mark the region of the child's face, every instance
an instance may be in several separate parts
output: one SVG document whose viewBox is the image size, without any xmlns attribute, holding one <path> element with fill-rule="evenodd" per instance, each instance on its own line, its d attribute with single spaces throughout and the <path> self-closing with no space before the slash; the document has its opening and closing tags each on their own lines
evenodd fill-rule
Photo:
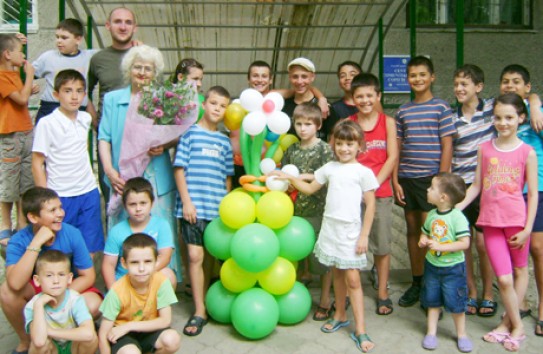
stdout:
<svg viewBox="0 0 543 354">
<path fill-rule="evenodd" d="M 360 72 L 356 67 L 349 65 L 345 65 L 343 66 L 342 66 L 338 73 L 339 81 L 340 88 L 346 93 L 350 92 L 351 88 L 351 84 L 352 80 L 356 75 L 360 74 Z"/>
<path fill-rule="evenodd" d="M 4 52 L 5 57 L 10 61 L 11 65 L 18 67 L 22 67 L 24 65 L 25 59 L 25 55 L 23 51 L 23 46 L 19 41 L 15 46 L 13 50 L 8 49 Z"/>
<path fill-rule="evenodd" d="M 82 81 L 77 80 L 73 80 L 65 83 L 60 87 L 59 92 L 54 91 L 53 96 L 59 100 L 61 113 L 62 112 L 67 115 L 72 114 L 77 112 L 83 101 L 86 95 L 85 90 L 85 86 Z"/>
<path fill-rule="evenodd" d="M 432 84 L 435 78 L 435 74 L 431 74 L 427 66 L 423 65 L 419 65 L 417 66 L 412 66 L 408 68 L 408 82 L 412 90 L 416 94 L 421 94 L 425 93 L 430 90 Z"/>
<path fill-rule="evenodd" d="M 153 204 L 149 195 L 145 192 L 138 193 L 134 192 L 129 192 L 125 204 L 125 208 L 129 216 L 130 221 L 137 223 L 143 223 L 149 220 L 150 216 L 151 209 Z"/>
<path fill-rule="evenodd" d="M 522 77 L 519 73 L 506 73 L 501 77 L 500 88 L 500 94 L 509 93 L 516 93 L 523 98 L 526 98 L 529 93 L 531 89 L 531 84 L 524 81 Z"/>
<path fill-rule="evenodd" d="M 359 152 L 361 147 L 358 141 L 345 140 L 341 139 L 334 139 L 334 151 L 340 163 L 352 163 L 357 161 L 356 158 Z"/>
<path fill-rule="evenodd" d="M 271 83 L 272 85 L 272 78 L 271 73 L 269 68 L 265 67 L 254 66 L 251 69 L 249 77 L 249 87 L 254 89 L 263 94 L 269 93 L 270 88 Z"/>
<path fill-rule="evenodd" d="M 376 104 L 380 101 L 381 94 L 377 92 L 373 86 L 363 86 L 357 87 L 353 95 L 353 99 L 356 106 L 360 113 L 367 115 L 372 113 L 375 109 Z"/>
<path fill-rule="evenodd" d="M 65 215 L 60 199 L 55 198 L 46 201 L 42 204 L 39 215 L 35 215 L 30 213 L 28 215 L 30 222 L 35 226 L 41 227 L 43 226 L 48 228 L 56 234 L 58 232 L 62 229 L 62 222 Z M 55 238 L 52 238 L 45 246 L 49 246 L 53 244 Z"/>
<path fill-rule="evenodd" d="M 438 206 L 437 205 L 443 202 L 443 196 L 441 190 L 440 191 L 439 179 L 434 177 L 432 180 L 430 187 L 427 190 L 427 199 L 428 203 Z"/>
<path fill-rule="evenodd" d="M 315 78 L 315 74 L 307 70 L 300 66 L 295 65 L 290 68 L 289 73 L 289 80 L 291 84 L 292 88 L 295 92 L 295 94 L 301 95 L 306 93 L 309 89 Z"/>
<path fill-rule="evenodd" d="M 500 137 L 507 137 L 516 136 L 519 124 L 520 124 L 522 119 L 524 119 L 524 114 L 520 115 L 517 113 L 515 107 L 507 104 L 497 103 L 494 108 L 494 125 Z"/>
<path fill-rule="evenodd" d="M 205 111 L 204 116 L 201 118 L 204 119 L 209 123 L 214 125 L 218 124 L 222 120 L 223 120 L 226 109 L 229 104 L 229 99 L 214 92 L 210 92 L 208 97 L 202 104 Z"/>
<path fill-rule="evenodd" d="M 38 286 L 41 286 L 43 293 L 47 294 L 53 297 L 58 297 L 63 295 L 68 287 L 71 283 L 74 275 L 71 273 L 67 262 L 55 262 L 53 263 L 44 263 L 41 267 L 40 271 L 34 276 L 34 280 Z"/>
<path fill-rule="evenodd" d="M 463 104 L 471 101 L 478 100 L 478 94 L 482 91 L 483 87 L 482 83 L 475 85 L 473 81 L 470 77 L 462 76 L 456 76 L 454 79 L 454 93 L 459 103 Z"/>
<path fill-rule="evenodd" d="M 55 33 L 56 39 L 56 45 L 59 51 L 63 54 L 68 55 L 73 55 L 78 53 L 78 47 L 82 40 L 82 37 L 76 36 L 68 31 L 63 29 L 57 29 Z"/>
<path fill-rule="evenodd" d="M 189 72 L 186 76 L 186 81 L 195 83 L 198 92 L 200 92 L 202 86 L 203 78 L 204 73 L 202 69 L 195 67 L 189 67 Z M 182 80 L 184 78 L 182 73 L 181 75 L 181 73 L 177 75 L 178 80 Z"/>
<path fill-rule="evenodd" d="M 147 284 L 155 271 L 156 262 L 156 258 L 151 248 L 147 247 L 143 248 L 135 248 L 131 249 L 127 257 L 122 257 L 121 260 L 122 264 L 127 270 L 129 276 L 132 283 L 142 285 Z"/>
<path fill-rule="evenodd" d="M 300 117 L 295 119 L 294 126 L 295 130 L 297 134 L 300 138 L 302 142 L 306 141 L 310 141 L 316 137 L 317 132 L 318 128 L 312 119 Z"/>
</svg>

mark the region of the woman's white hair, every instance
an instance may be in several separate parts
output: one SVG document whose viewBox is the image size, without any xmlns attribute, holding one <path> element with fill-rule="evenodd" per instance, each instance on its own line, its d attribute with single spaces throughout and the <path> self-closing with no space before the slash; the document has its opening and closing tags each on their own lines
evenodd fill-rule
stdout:
<svg viewBox="0 0 543 354">
<path fill-rule="evenodd" d="M 130 85 L 131 81 L 131 70 L 132 66 L 136 60 L 139 60 L 152 63 L 155 69 L 154 76 L 154 80 L 162 81 L 162 76 L 164 68 L 164 60 L 162 55 L 160 51 L 156 48 L 146 45 L 139 45 L 131 48 L 125 55 L 121 63 L 121 68 L 123 75 L 124 82 Z"/>
</svg>

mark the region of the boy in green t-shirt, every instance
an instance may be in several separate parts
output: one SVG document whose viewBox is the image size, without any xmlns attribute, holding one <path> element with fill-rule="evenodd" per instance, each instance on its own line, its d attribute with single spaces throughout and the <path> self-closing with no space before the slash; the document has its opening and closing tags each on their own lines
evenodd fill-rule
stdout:
<svg viewBox="0 0 543 354">
<path fill-rule="evenodd" d="M 423 349 L 433 350 L 437 348 L 438 341 L 436 335 L 438 321 L 442 305 L 452 315 L 457 333 L 457 345 L 459 350 L 464 353 L 472 351 L 473 345 L 466 332 L 465 323 L 465 313 L 467 306 L 467 284 L 465 259 L 463 251 L 469 247 L 470 241 L 469 223 L 461 211 L 454 206 L 465 198 L 466 186 L 464 181 L 460 176 L 446 172 L 440 172 L 433 178 L 430 186 L 427 191 L 427 202 L 437 207 L 430 211 L 422 228 L 422 233 L 418 243 L 419 247 L 428 249 L 424 266 L 424 283 L 421 295 L 421 305 L 428 310 L 427 317 L 428 330 L 422 342 Z"/>
</svg>

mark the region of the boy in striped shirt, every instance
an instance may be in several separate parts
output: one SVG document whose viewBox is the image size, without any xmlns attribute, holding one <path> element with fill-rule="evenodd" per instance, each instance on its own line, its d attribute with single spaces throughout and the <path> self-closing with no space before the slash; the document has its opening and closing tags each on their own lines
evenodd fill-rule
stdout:
<svg viewBox="0 0 543 354">
<path fill-rule="evenodd" d="M 189 265 L 188 271 L 192 287 L 195 312 L 184 327 L 183 334 L 193 336 L 200 334 L 203 326 L 207 323 L 207 318 L 204 300 L 204 293 L 209 281 L 209 274 L 212 263 L 205 251 L 203 244 L 203 236 L 205 228 L 211 221 L 219 216 L 218 210 L 221 200 L 231 188 L 231 177 L 234 173 L 232 148 L 228 137 L 217 130 L 217 126 L 223 119 L 230 100 L 230 95 L 226 89 L 220 86 L 214 86 L 205 94 L 205 100 L 202 105 L 206 111 L 200 121 L 194 125 L 180 138 L 174 162 L 174 174 L 180 198 L 177 207 L 177 217 L 181 219 L 181 230 L 184 242 L 188 245 Z"/>
<path fill-rule="evenodd" d="M 408 74 L 408 82 L 415 96 L 413 101 L 401 106 L 396 115 L 397 133 L 400 155 L 399 163 L 393 174 L 393 183 L 394 193 L 397 203 L 403 207 L 407 226 L 407 242 L 413 279 L 412 286 L 399 298 L 399 305 L 403 307 L 412 306 L 419 300 L 424 269 L 425 249 L 420 249 L 417 245 L 422 226 L 428 213 L 434 207 L 427 202 L 427 190 L 430 186 L 433 177 L 440 171 L 449 172 L 451 167 L 452 153 L 452 137 L 456 132 L 452 119 L 451 109 L 447 102 L 434 97 L 431 91 L 431 85 L 435 79 L 433 65 L 430 59 L 423 56 L 417 56 L 409 61 L 407 68 Z"/>
</svg>

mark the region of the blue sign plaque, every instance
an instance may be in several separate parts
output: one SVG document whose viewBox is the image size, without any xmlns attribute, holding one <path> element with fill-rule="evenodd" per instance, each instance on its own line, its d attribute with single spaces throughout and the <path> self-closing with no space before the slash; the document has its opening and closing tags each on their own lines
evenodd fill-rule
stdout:
<svg viewBox="0 0 543 354">
<path fill-rule="evenodd" d="M 384 57 L 384 72 L 383 81 L 384 92 L 389 93 L 410 93 L 410 87 L 407 80 L 407 65 L 410 59 L 410 55 L 389 55 Z"/>
</svg>

